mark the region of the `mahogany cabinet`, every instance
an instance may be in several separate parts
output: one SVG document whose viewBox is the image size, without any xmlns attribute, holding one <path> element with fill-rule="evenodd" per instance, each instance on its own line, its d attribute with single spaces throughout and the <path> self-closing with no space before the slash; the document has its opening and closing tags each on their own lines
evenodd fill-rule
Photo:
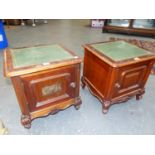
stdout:
<svg viewBox="0 0 155 155">
<path fill-rule="evenodd" d="M 24 127 L 29 128 L 31 127 L 31 121 L 36 118 L 46 116 L 50 114 L 54 114 L 59 111 L 67 108 L 72 105 L 74 105 L 76 109 L 79 109 L 81 102 L 82 104 L 79 94 L 80 69 L 80 64 L 82 60 L 72 52 L 67 49 L 61 45 L 51 45 L 49 46 L 41 46 L 28 48 L 14 49 L 6 49 L 4 52 L 4 70 L 5 76 L 10 77 L 12 81 L 16 94 L 22 114 L 21 118 L 21 122 Z"/>
<path fill-rule="evenodd" d="M 84 45 L 84 66 L 82 79 L 82 86 L 83 88 L 87 85 L 91 93 L 95 96 L 101 101 L 103 109 L 103 113 L 107 113 L 108 109 L 112 104 L 126 101 L 133 96 L 136 96 L 136 99 L 139 100 L 145 92 L 144 88 L 152 67 L 155 59 L 155 55 L 150 52 L 128 43 L 124 41 L 116 41 L 112 42 L 107 42 L 88 44 Z"/>
</svg>

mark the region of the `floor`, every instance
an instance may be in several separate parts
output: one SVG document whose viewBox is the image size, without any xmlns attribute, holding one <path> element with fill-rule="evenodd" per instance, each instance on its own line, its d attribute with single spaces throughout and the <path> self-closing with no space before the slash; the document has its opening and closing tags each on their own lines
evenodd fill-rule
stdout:
<svg viewBox="0 0 155 155">
<path fill-rule="evenodd" d="M 118 104 L 111 106 L 108 114 L 104 115 L 101 109 L 101 105 L 98 99 L 91 95 L 87 88 L 80 91 L 83 103 L 81 107 L 78 111 L 71 107 L 54 115 L 51 115 L 47 117 L 36 119 L 32 122 L 32 126 L 31 129 L 25 129 L 20 123 L 20 115 L 21 115 L 17 100 L 11 83 L 9 79 L 3 77 L 3 71 L 2 67 L 3 57 L 1 50 L 0 55 L 0 117 L 9 131 L 9 134 L 17 135 L 18 134 L 22 135 L 27 134 L 31 135 L 31 134 L 35 135 L 46 134 L 57 135 L 88 134 L 92 135 L 105 134 L 155 134 L 155 94 L 154 96 L 155 88 L 155 76 L 151 75 L 148 80 L 146 86 L 146 92 L 144 95 L 142 100 L 138 101 L 134 98 L 130 100 L 123 104 Z M 72 50 L 79 56 L 83 57 L 83 49 L 81 45 L 88 43 L 108 40 L 110 36 L 111 37 L 134 38 L 148 40 L 154 40 L 150 38 L 131 36 L 114 34 L 106 33 L 101 33 L 101 29 L 89 27 L 89 20 L 48 20 L 48 24 L 38 23 L 36 27 L 32 27 L 31 25 L 22 26 L 6 28 L 6 32 L 9 42 L 9 47 L 19 47 L 32 46 L 42 44 L 50 44 L 61 43 L 71 50 Z"/>
</svg>

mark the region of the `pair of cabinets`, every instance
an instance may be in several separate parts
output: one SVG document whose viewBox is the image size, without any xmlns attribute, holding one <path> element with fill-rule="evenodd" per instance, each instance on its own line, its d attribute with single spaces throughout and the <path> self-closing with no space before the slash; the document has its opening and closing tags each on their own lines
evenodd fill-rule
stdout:
<svg viewBox="0 0 155 155">
<path fill-rule="evenodd" d="M 80 91 L 80 65 L 83 60 L 69 50 L 62 46 L 56 45 L 52 45 L 50 46 L 46 46 L 18 49 L 4 49 L 4 70 L 5 76 L 10 77 L 12 81 L 22 114 L 21 119 L 21 123 L 27 128 L 31 128 L 31 121 L 36 118 L 46 116 L 50 114 L 54 114 L 59 111 L 67 108 L 73 105 L 78 110 L 82 102 L 80 96 L 79 89 Z M 106 113 L 112 104 L 125 101 L 131 97 L 136 95 L 137 100 L 141 98 L 144 91 L 144 87 L 155 59 L 155 55 L 137 47 L 121 41 L 117 41 L 113 42 L 110 42 L 91 44 L 83 46 L 85 50 L 84 57 L 84 64 L 82 80 L 82 89 L 87 85 L 91 92 L 101 101 L 103 108 L 103 112 Z"/>
</svg>

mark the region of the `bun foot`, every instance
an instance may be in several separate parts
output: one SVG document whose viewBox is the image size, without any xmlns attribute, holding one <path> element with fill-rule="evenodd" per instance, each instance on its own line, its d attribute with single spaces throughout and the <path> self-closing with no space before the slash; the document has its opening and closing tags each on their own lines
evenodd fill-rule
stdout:
<svg viewBox="0 0 155 155">
<path fill-rule="evenodd" d="M 136 94 L 136 100 L 138 100 L 142 99 L 142 96 L 145 92 L 145 90 L 142 91 L 138 94 Z"/>
<path fill-rule="evenodd" d="M 142 99 L 142 95 L 136 95 L 136 100 L 138 100 Z"/>
<path fill-rule="evenodd" d="M 30 129 L 31 128 L 31 124 L 32 123 L 23 125 L 26 129 Z"/>
<path fill-rule="evenodd" d="M 28 129 L 32 128 L 31 127 L 31 119 L 29 115 L 22 115 L 21 118 L 21 122 L 24 127 Z"/>
<path fill-rule="evenodd" d="M 105 114 L 108 112 L 111 102 L 109 101 L 103 101 L 102 106 L 102 112 Z"/>
<path fill-rule="evenodd" d="M 79 110 L 82 103 L 81 97 L 80 96 L 76 98 L 75 101 L 75 105 L 74 106 L 76 110 Z"/>
<path fill-rule="evenodd" d="M 86 83 L 81 83 L 82 90 L 83 89 L 84 89 L 86 85 L 84 84 Z"/>
<path fill-rule="evenodd" d="M 81 105 L 76 105 L 74 106 L 76 110 L 79 110 Z"/>
<path fill-rule="evenodd" d="M 108 111 L 108 109 L 102 109 L 103 114 L 106 114 Z"/>
<path fill-rule="evenodd" d="M 82 75 L 81 81 L 81 85 L 82 89 L 84 89 L 86 85 L 84 81 L 84 77 Z"/>
</svg>

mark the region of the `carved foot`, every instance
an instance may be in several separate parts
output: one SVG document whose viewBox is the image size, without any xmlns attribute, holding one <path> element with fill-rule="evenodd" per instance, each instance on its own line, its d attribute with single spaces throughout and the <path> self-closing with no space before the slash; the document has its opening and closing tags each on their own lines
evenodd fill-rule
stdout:
<svg viewBox="0 0 155 155">
<path fill-rule="evenodd" d="M 103 108 L 102 111 L 105 115 L 108 111 L 108 109 Z"/>
<path fill-rule="evenodd" d="M 24 127 L 28 129 L 31 128 L 31 119 L 29 115 L 22 115 L 21 118 L 21 122 Z"/>
<path fill-rule="evenodd" d="M 75 101 L 75 105 L 74 106 L 76 110 L 79 110 L 82 103 L 81 97 L 80 96 L 76 98 Z"/>
<path fill-rule="evenodd" d="M 27 129 L 30 129 L 31 127 L 31 123 L 30 124 L 26 124 L 23 126 Z"/>
<path fill-rule="evenodd" d="M 86 85 L 84 84 L 86 83 L 81 83 L 82 90 L 83 89 L 84 89 Z"/>
<path fill-rule="evenodd" d="M 138 100 L 142 99 L 142 95 L 141 94 L 137 94 L 136 96 L 136 100 Z"/>
<path fill-rule="evenodd" d="M 136 100 L 138 100 L 142 99 L 142 95 L 146 92 L 144 90 L 142 91 L 138 94 L 136 94 Z"/>
<path fill-rule="evenodd" d="M 79 110 L 81 105 L 76 105 L 74 106 L 76 110 Z"/>
<path fill-rule="evenodd" d="M 108 101 L 103 101 L 102 106 L 102 111 L 105 115 L 108 111 L 110 106 L 110 104 L 112 102 Z"/>
<path fill-rule="evenodd" d="M 81 81 L 81 85 L 82 89 L 84 89 L 86 85 L 84 81 L 84 77 L 82 75 Z"/>
</svg>

